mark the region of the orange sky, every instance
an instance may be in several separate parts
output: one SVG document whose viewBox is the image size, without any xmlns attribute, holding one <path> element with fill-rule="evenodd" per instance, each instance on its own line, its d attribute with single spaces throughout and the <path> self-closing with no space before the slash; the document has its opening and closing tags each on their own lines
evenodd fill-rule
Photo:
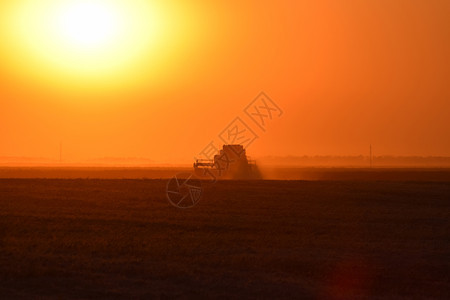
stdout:
<svg viewBox="0 0 450 300">
<path fill-rule="evenodd" d="M 145 28 L 135 31 L 133 36 L 110 61 L 102 61 L 101 67 L 86 61 L 86 67 L 105 71 L 85 73 L 54 65 L 32 51 L 50 52 L 58 47 L 58 41 L 36 38 L 38 45 L 30 48 L 19 42 L 20 35 L 37 34 L 31 26 L 19 34 L 14 22 L 1 21 L 0 67 L 0 156 L 17 156 L 59 158 L 59 141 L 63 143 L 65 160 L 74 162 L 98 157 L 146 157 L 159 162 L 189 162 L 238 115 L 260 136 L 248 149 L 250 156 L 277 155 L 352 155 L 367 154 L 371 142 L 376 155 L 435 155 L 450 156 L 450 55 L 450 2 L 445 0 L 319 1 L 259 1 L 166 1 L 151 12 L 158 21 L 157 32 L 148 44 L 139 43 L 148 33 Z M 263 90 L 283 109 L 283 115 L 273 120 L 264 132 L 248 119 L 243 110 Z M 0 3 L 0 17 L 4 20 L 22 1 L 24 5 L 31 0 L 11 0 Z M 137 48 L 129 65 L 108 69 L 115 59 L 118 66 L 124 53 L 131 53 L 129 48 Z M 102 56 L 106 57 L 118 49 L 110 47 Z M 59 60 L 70 59 L 62 54 Z M 84 63 L 81 57 L 76 67 Z"/>
</svg>

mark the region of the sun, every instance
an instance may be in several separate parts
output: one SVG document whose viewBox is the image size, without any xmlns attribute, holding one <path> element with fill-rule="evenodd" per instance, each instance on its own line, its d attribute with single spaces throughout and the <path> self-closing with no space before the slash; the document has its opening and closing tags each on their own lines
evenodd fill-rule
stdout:
<svg viewBox="0 0 450 300">
<path fill-rule="evenodd" d="M 113 95 L 118 98 L 121 93 L 149 87 L 168 87 L 175 76 L 182 76 L 187 68 L 187 58 L 194 57 L 202 47 L 210 47 L 211 43 L 205 37 L 213 32 L 209 26 L 209 18 L 204 18 L 204 11 L 198 6 L 185 1 L 129 0 L 12 0 L 0 1 L 0 75 L 5 74 L 18 85 L 31 84 L 35 88 L 51 91 L 65 96 L 89 93 Z"/>
<path fill-rule="evenodd" d="M 155 1 L 137 0 L 17 0 L 0 10 L 0 37 L 3 42 L 3 55 L 14 72 L 23 72 L 18 76 L 29 75 L 39 81 L 47 81 L 54 86 L 71 85 L 115 85 L 135 79 L 142 65 L 160 54 L 158 45 L 164 45 L 166 27 L 162 17 L 161 9 Z"/>
<path fill-rule="evenodd" d="M 56 33 L 62 41 L 75 48 L 83 50 L 90 50 L 108 46 L 119 40 L 125 32 L 126 26 L 124 21 L 124 17 L 117 6 L 111 4 L 111 2 L 95 1 L 77 1 L 64 3 L 56 9 L 54 19 L 54 27 L 57 31 Z"/>
</svg>

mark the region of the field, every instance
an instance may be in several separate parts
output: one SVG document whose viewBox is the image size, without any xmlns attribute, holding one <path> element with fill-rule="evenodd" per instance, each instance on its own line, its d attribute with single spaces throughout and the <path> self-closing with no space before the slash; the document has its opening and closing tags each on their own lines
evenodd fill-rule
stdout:
<svg viewBox="0 0 450 300">
<path fill-rule="evenodd" d="M 310 298 L 314 299 L 383 298 L 448 298 L 450 287 L 450 181 L 355 180 L 331 181 L 223 181 L 212 184 L 204 183 L 203 199 L 192 209 L 177 209 L 168 203 L 165 192 L 167 179 L 0 179 L 0 298 L 193 298 Z"/>
</svg>

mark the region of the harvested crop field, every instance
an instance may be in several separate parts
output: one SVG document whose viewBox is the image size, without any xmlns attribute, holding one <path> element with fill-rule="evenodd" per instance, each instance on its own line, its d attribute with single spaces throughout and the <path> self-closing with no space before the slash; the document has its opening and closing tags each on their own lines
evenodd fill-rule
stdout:
<svg viewBox="0 0 450 300">
<path fill-rule="evenodd" d="M 415 298 L 448 298 L 450 287 L 450 182 L 362 181 L 222 181 L 204 185 L 203 199 L 192 209 L 178 209 L 168 203 L 165 192 L 167 180 L 38 179 L 0 179 L 0 294 L 2 298 L 189 298 L 207 297 L 222 298 L 298 298 L 343 299 L 352 297 Z"/>
</svg>

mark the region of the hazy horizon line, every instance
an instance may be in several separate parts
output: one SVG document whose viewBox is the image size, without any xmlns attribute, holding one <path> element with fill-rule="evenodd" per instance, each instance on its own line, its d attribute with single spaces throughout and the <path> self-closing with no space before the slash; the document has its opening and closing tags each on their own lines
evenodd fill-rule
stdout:
<svg viewBox="0 0 450 300">
<path fill-rule="evenodd" d="M 325 166 L 346 167 L 368 167 L 372 166 L 377 167 L 409 167 L 450 167 L 450 156 L 389 155 L 301 155 L 288 155 L 284 156 L 266 155 L 267 156 L 252 157 L 259 165 L 268 167 L 272 166 L 315 167 Z M 154 160 L 142 157 L 108 157 L 78 160 L 48 158 L 44 157 L 8 156 L 0 156 L 0 167 L 105 167 L 132 167 L 141 168 L 178 167 L 182 168 L 191 167 L 194 160 L 190 161 L 176 160 L 171 162 Z"/>
</svg>

